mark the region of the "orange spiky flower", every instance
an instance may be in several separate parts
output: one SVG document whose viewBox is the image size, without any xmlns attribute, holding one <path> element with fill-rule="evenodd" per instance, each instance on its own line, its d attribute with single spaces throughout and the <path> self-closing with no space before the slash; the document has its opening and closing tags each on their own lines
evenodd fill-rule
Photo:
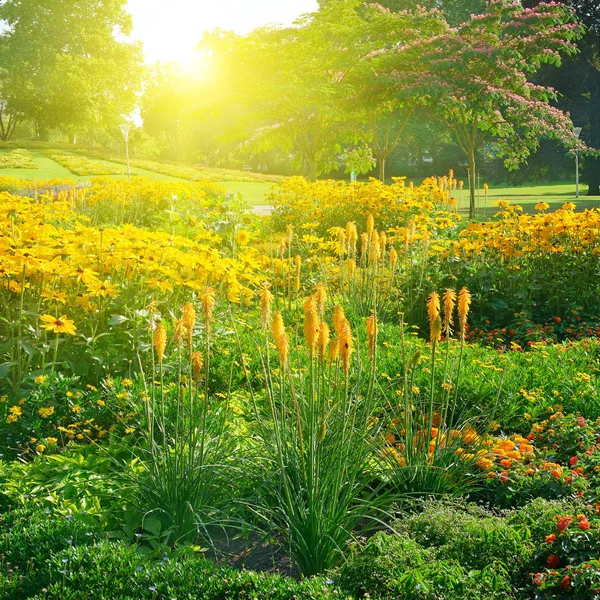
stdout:
<svg viewBox="0 0 600 600">
<path fill-rule="evenodd" d="M 387 246 L 387 236 L 385 232 L 381 231 L 379 234 L 379 243 L 380 249 L 382 253 L 385 253 Z"/>
<path fill-rule="evenodd" d="M 162 323 L 158 323 L 155 327 L 153 337 L 153 341 L 154 347 L 156 351 L 159 363 L 163 362 L 167 341 L 167 332 L 165 327 Z"/>
<path fill-rule="evenodd" d="M 345 320 L 339 335 L 340 350 L 345 377 L 348 377 L 351 356 L 354 347 L 354 343 L 349 322 Z"/>
<path fill-rule="evenodd" d="M 367 233 L 370 237 L 374 229 L 374 218 L 372 214 L 367 215 L 366 227 Z"/>
<path fill-rule="evenodd" d="M 315 297 L 317 304 L 317 308 L 320 315 L 322 317 L 324 313 L 325 309 L 325 305 L 327 297 L 327 287 L 323 284 L 318 284 L 316 288 Z"/>
<path fill-rule="evenodd" d="M 319 357 L 323 360 L 327 351 L 328 346 L 330 342 L 330 331 L 329 327 L 326 323 L 322 322 L 320 325 L 318 338 L 317 345 Z"/>
<path fill-rule="evenodd" d="M 398 254 L 395 248 L 393 247 L 392 247 L 389 253 L 390 258 L 390 262 L 392 270 L 395 270 L 398 258 Z"/>
<path fill-rule="evenodd" d="M 458 309 L 459 323 L 461 336 L 464 340 L 465 333 L 466 331 L 467 319 L 470 308 L 471 302 L 472 297 L 470 291 L 464 286 L 460 291 L 458 297 Z"/>
<path fill-rule="evenodd" d="M 340 305 L 336 305 L 334 308 L 334 314 L 333 319 L 334 329 L 339 339 L 342 328 L 347 321 L 343 307 Z"/>
<path fill-rule="evenodd" d="M 349 276 L 352 278 L 354 277 L 356 269 L 356 262 L 355 260 L 350 258 L 346 260 L 346 264 L 348 269 Z"/>
<path fill-rule="evenodd" d="M 200 297 L 201 302 L 202 306 L 202 312 L 204 323 L 208 330 L 213 319 L 213 309 L 215 302 L 215 291 L 212 287 L 207 287 Z"/>
<path fill-rule="evenodd" d="M 437 343 L 441 340 L 442 328 L 442 322 L 439 314 L 434 321 L 430 325 L 430 341 L 433 343 Z"/>
<path fill-rule="evenodd" d="M 191 347 L 194 326 L 196 321 L 196 312 L 193 304 L 189 302 L 183 305 L 182 312 L 182 318 L 181 320 L 183 325 L 187 331 L 188 344 Z"/>
<path fill-rule="evenodd" d="M 201 352 L 197 351 L 191 354 L 192 374 L 194 381 L 198 382 L 202 376 L 203 360 L 203 356 Z"/>
<path fill-rule="evenodd" d="M 175 321 L 175 325 L 173 333 L 173 340 L 176 346 L 180 347 L 184 345 L 184 343 L 188 336 L 188 329 L 184 326 L 183 318 Z"/>
<path fill-rule="evenodd" d="M 316 348 L 319 331 L 319 320 L 317 312 L 317 302 L 315 296 L 309 297 L 304 306 L 304 326 L 305 338 L 308 348 L 310 357 L 314 356 Z"/>
<path fill-rule="evenodd" d="M 430 326 L 430 338 L 432 342 L 438 342 L 441 338 L 441 330 L 442 330 L 440 314 L 440 298 L 437 292 L 433 291 L 428 297 L 427 302 L 428 317 Z"/>
<path fill-rule="evenodd" d="M 443 296 L 444 317 L 443 324 L 443 328 L 444 334 L 448 337 L 452 334 L 453 318 L 453 313 L 456 301 L 457 296 L 455 290 L 451 289 L 447 289 Z"/>
<path fill-rule="evenodd" d="M 440 298 L 437 292 L 433 291 L 427 298 L 427 305 L 428 317 L 430 324 L 440 315 Z"/>
<path fill-rule="evenodd" d="M 377 332 L 377 320 L 375 315 L 372 315 L 367 318 L 366 324 L 368 343 L 369 351 L 371 356 L 374 356 L 375 352 Z"/>
<path fill-rule="evenodd" d="M 260 318 L 263 329 L 266 330 L 271 322 L 272 307 L 273 297 L 267 286 L 263 286 L 259 299 L 260 307 Z"/>
<path fill-rule="evenodd" d="M 327 359 L 329 362 L 333 362 L 337 360 L 339 356 L 340 347 L 339 346 L 339 342 L 336 338 L 330 341 L 327 350 Z"/>
<path fill-rule="evenodd" d="M 281 364 L 284 370 L 287 368 L 289 349 L 289 342 L 283 321 L 282 315 L 280 311 L 275 311 L 272 318 L 271 329 L 277 348 Z"/>
</svg>

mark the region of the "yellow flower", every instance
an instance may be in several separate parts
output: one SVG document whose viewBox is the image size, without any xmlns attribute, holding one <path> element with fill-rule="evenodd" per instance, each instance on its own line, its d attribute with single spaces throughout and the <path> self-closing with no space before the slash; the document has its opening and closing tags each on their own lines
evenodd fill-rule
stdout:
<svg viewBox="0 0 600 600">
<path fill-rule="evenodd" d="M 549 204 L 546 204 L 548 203 L 542 201 L 535 205 L 535 210 L 540 211 L 545 211 L 549 209 Z"/>
<path fill-rule="evenodd" d="M 35 383 L 40 384 L 46 383 L 47 377 L 46 375 L 41 375 L 39 376 L 38 376 L 34 379 Z"/>
<path fill-rule="evenodd" d="M 46 447 L 44 444 L 39 444 L 36 448 L 37 452 L 41 454 L 42 453 L 45 451 Z"/>
<path fill-rule="evenodd" d="M 250 234 L 245 230 L 239 230 L 236 236 L 236 242 L 240 245 L 245 245 L 249 243 L 250 239 Z"/>
<path fill-rule="evenodd" d="M 42 407 L 38 410 L 38 414 L 43 418 L 47 418 L 53 415 L 55 411 L 54 407 Z"/>
<path fill-rule="evenodd" d="M 57 444 L 58 440 L 57 438 L 51 437 L 47 437 L 46 440 L 47 443 L 53 445 L 53 444 Z"/>
<path fill-rule="evenodd" d="M 112 284 L 108 281 L 98 282 L 97 283 L 88 285 L 88 290 L 92 296 L 106 297 L 114 297 L 118 295 L 118 285 Z"/>
<path fill-rule="evenodd" d="M 46 324 L 41 327 L 56 334 L 63 333 L 70 335 L 76 335 L 76 327 L 73 320 L 70 320 L 64 315 L 58 318 L 50 315 L 43 315 L 40 320 Z"/>
</svg>

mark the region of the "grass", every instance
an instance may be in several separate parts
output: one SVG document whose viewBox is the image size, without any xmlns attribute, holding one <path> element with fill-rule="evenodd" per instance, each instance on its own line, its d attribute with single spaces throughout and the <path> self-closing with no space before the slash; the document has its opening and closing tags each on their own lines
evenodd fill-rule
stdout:
<svg viewBox="0 0 600 600">
<path fill-rule="evenodd" d="M 575 182 L 545 183 L 537 185 L 490 187 L 486 206 L 483 190 L 478 190 L 477 210 L 480 214 L 493 215 L 497 208 L 492 204 L 502 198 L 522 205 L 525 212 L 534 212 L 534 206 L 542 200 L 548 203 L 551 211 L 559 208 L 567 201 L 575 202 L 579 209 L 600 207 L 600 196 L 590 197 L 586 196 L 588 189 L 586 185 L 580 185 L 580 199 L 575 199 Z M 39 167 L 37 170 L 29 169 L 0 169 L 0 176 L 7 176 L 22 179 L 49 179 L 58 178 L 84 182 L 90 181 L 91 177 L 77 176 L 43 154 L 41 150 L 32 149 L 32 152 Z M 245 201 L 252 206 L 267 205 L 266 196 L 274 184 L 269 182 L 249 182 L 226 181 L 217 183 L 229 193 L 240 193 Z M 131 168 L 132 174 L 153 180 L 174 182 L 186 180 L 138 168 Z M 459 208 L 463 213 L 468 210 L 468 189 L 457 192 Z M 95 158 L 98 162 L 110 165 L 118 164 Z M 111 175 L 112 179 L 124 179 L 124 175 Z"/>
<path fill-rule="evenodd" d="M 89 182 L 93 177 L 75 175 L 48 157 L 43 154 L 42 150 L 31 150 L 38 165 L 39 169 L 0 169 L 0 176 L 6 176 L 21 179 L 35 179 L 39 180 L 59 178 L 72 180 L 78 182 Z M 265 204 L 265 196 L 273 185 L 272 183 L 256 182 L 232 182 L 218 182 L 218 184 L 226 189 L 228 193 L 241 193 L 244 200 L 251 205 L 258 205 Z M 131 174 L 159 181 L 182 182 L 186 180 L 138 168 L 131 168 Z M 95 158 L 93 160 L 103 164 L 122 166 L 122 165 L 101 159 Z M 124 175 L 105 176 L 114 179 L 125 179 Z"/>
<path fill-rule="evenodd" d="M 499 200 L 507 200 L 514 204 L 520 204 L 527 213 L 535 213 L 535 205 L 542 200 L 550 205 L 550 211 L 558 210 L 565 202 L 574 202 L 580 210 L 600 207 L 600 196 L 587 196 L 588 186 L 580 184 L 580 198 L 575 198 L 575 182 L 568 182 L 545 183 L 537 185 L 511 186 L 498 187 L 490 186 L 486 205 L 483 189 L 477 191 L 477 209 L 480 214 L 493 215 L 498 209 L 493 203 Z M 458 192 L 459 209 L 466 211 L 468 207 L 468 189 Z"/>
<path fill-rule="evenodd" d="M 252 206 L 263 205 L 267 204 L 266 196 L 274 184 L 270 183 L 256 182 L 258 183 L 248 182 L 219 182 L 218 184 L 226 189 L 228 193 L 240 193 L 245 201 Z"/>
</svg>

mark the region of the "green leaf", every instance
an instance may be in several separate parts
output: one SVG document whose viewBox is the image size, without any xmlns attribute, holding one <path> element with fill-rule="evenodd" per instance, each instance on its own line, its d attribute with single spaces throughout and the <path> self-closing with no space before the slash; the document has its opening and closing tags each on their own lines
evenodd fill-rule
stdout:
<svg viewBox="0 0 600 600">
<path fill-rule="evenodd" d="M 160 535 L 162 529 L 162 525 L 159 519 L 154 518 L 150 517 L 143 520 L 143 525 L 144 529 L 156 536 Z"/>
<path fill-rule="evenodd" d="M 108 322 L 108 325 L 112 326 L 116 326 L 121 324 L 129 320 L 128 318 L 122 315 L 111 315 L 111 317 Z"/>
</svg>

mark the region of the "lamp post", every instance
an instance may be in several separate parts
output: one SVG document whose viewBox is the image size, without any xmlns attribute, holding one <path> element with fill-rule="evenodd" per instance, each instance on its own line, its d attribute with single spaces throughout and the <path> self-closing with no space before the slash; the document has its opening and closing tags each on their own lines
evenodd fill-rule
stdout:
<svg viewBox="0 0 600 600">
<path fill-rule="evenodd" d="M 579 198 L 579 157 L 578 152 L 576 147 L 576 198 Z M 579 140 L 582 129 L 581 127 L 575 127 L 573 132 L 576 140 Z"/>
<path fill-rule="evenodd" d="M 128 181 L 132 180 L 131 179 L 130 160 L 129 156 L 128 141 L 129 135 L 131 128 L 131 124 L 121 124 L 120 129 L 123 135 L 125 140 L 126 150 L 127 163 Z"/>
</svg>

